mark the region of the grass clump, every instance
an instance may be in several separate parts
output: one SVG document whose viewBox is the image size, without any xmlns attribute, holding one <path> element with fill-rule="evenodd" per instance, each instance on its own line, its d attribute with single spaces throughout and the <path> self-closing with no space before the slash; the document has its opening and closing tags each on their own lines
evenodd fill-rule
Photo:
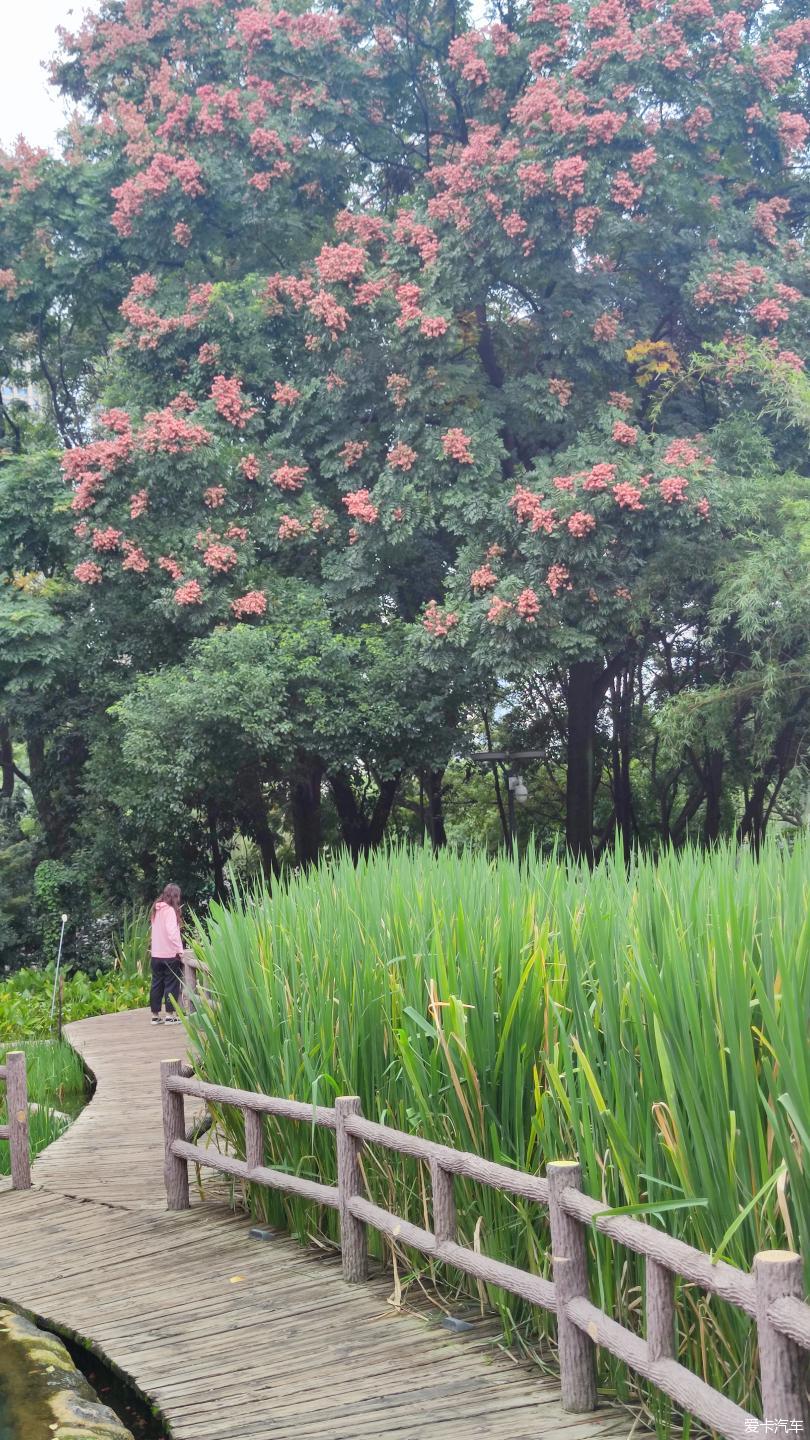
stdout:
<svg viewBox="0 0 810 1440">
<path fill-rule="evenodd" d="M 38 1040 L 0 1045 L 0 1064 L 5 1063 L 7 1051 L 21 1049 L 25 1052 L 29 1107 L 30 1152 L 32 1160 L 54 1140 L 60 1136 L 86 1103 L 88 1089 L 86 1075 L 80 1058 L 66 1042 L 55 1040 Z M 0 1175 L 10 1175 L 10 1152 L 8 1141 L 0 1141 Z M 6 1090 L 3 1084 L 0 1088 L 0 1124 L 7 1122 Z"/>
<path fill-rule="evenodd" d="M 810 870 L 810 844 L 801 840 L 791 851 L 770 846 L 759 859 L 731 848 L 607 861 L 594 870 L 531 853 L 520 866 L 508 859 L 399 850 L 291 876 L 272 891 L 240 896 L 229 909 L 214 905 L 196 946 L 210 967 L 214 1006 L 203 1004 L 189 1024 L 202 1072 L 214 1082 L 329 1104 L 341 1092 L 360 1095 L 365 1115 L 529 1171 L 542 1172 L 550 1159 L 580 1157 L 586 1190 L 609 1207 L 632 1206 L 676 1236 L 747 1270 L 757 1249 L 791 1246 L 810 1258 Z M 681 1360 L 741 1405 L 756 1404 L 755 1341 L 747 1318 L 684 1284 L 678 1294 Z M 462 1242 L 539 1273 L 549 1273 L 547 1218 L 539 1208 L 461 1183 L 457 1186 Z M 640 1331 L 643 1270 L 637 1258 L 593 1234 L 592 1294 L 607 1312 Z M 364 1167 L 373 1199 L 421 1224 L 430 1222 L 428 1185 L 419 1165 L 369 1150 Z M 306 1126 L 269 1122 L 267 1163 L 334 1183 L 334 1137 Z M 508 1336 L 534 1343 L 549 1322 L 501 1292 L 489 1290 Z M 281 1206 L 292 1230 L 334 1236 L 334 1216 L 260 1193 L 255 1206 Z M 603 1379 L 625 1397 L 639 1396 L 626 1372 L 603 1357 Z M 244 1144 L 236 1115 L 222 1117 L 238 1150 Z M 411 1275 L 427 1264 L 410 1256 Z"/>
</svg>

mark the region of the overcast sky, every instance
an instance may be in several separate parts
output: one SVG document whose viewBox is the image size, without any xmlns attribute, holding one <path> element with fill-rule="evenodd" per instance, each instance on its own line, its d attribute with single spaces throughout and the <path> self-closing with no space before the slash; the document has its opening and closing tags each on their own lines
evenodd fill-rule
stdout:
<svg viewBox="0 0 810 1440">
<path fill-rule="evenodd" d="M 91 0 L 7 0 L 9 15 L 4 15 L 2 43 L 0 47 L 0 148 L 9 147 L 21 132 L 31 144 L 48 147 L 54 145 L 56 133 L 64 121 L 62 106 L 47 85 L 42 63 L 50 59 L 57 47 L 57 27 L 63 24 L 68 30 L 77 28 L 82 15 L 92 6 Z"/>
</svg>

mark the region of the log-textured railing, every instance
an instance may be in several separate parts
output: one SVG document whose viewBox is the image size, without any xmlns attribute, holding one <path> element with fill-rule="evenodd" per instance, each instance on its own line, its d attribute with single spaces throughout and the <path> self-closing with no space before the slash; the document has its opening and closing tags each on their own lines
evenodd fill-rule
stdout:
<svg viewBox="0 0 810 1440">
<path fill-rule="evenodd" d="M 642 1221 L 605 1212 L 605 1206 L 582 1193 L 580 1164 L 570 1161 L 549 1164 L 546 1177 L 528 1174 L 365 1119 L 357 1097 L 338 1097 L 333 1107 L 316 1106 L 202 1082 L 179 1060 L 162 1061 L 166 1191 L 170 1210 L 189 1207 L 189 1164 L 199 1164 L 339 1211 L 343 1274 L 349 1282 L 363 1281 L 367 1273 L 367 1227 L 556 1314 L 562 1398 L 566 1410 L 583 1413 L 597 1408 L 596 1349 L 599 1345 L 650 1381 L 681 1408 L 730 1440 L 762 1431 L 799 1433 L 810 1427 L 806 1366 L 810 1349 L 810 1306 L 803 1302 L 802 1258 L 792 1252 L 774 1251 L 757 1254 L 752 1274 L 718 1261 Z M 749 1314 L 757 1326 L 764 1418 L 758 1420 L 677 1362 L 675 1277 L 682 1278 Z M 552 1281 L 496 1260 L 458 1244 L 454 1188 L 456 1175 L 546 1207 L 550 1216 Z M 590 1226 L 646 1258 L 646 1335 L 643 1339 L 600 1310 L 589 1298 L 586 1236 Z M 368 1143 L 426 1162 L 431 1172 L 433 1228 L 431 1232 L 371 1203 L 365 1196 L 360 1157 Z M 272 1115 L 335 1131 L 338 1185 L 331 1186 L 265 1166 L 263 1115 Z M 193 1096 L 215 1106 L 236 1106 L 245 1116 L 246 1157 L 243 1161 L 185 1140 L 184 1096 Z"/>
<path fill-rule="evenodd" d="M 0 1066 L 0 1080 L 5 1080 L 7 1101 L 8 1123 L 0 1127 L 0 1139 L 9 1141 L 12 1184 L 13 1189 L 26 1189 L 31 1187 L 29 1135 L 29 1113 L 27 1089 L 26 1056 L 23 1051 L 9 1051 L 6 1056 L 6 1063 Z"/>
</svg>

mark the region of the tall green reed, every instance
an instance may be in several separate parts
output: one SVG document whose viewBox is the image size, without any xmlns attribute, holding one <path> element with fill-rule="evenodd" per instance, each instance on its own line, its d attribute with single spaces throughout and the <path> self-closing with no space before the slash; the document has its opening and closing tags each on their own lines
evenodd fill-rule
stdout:
<svg viewBox="0 0 810 1440">
<path fill-rule="evenodd" d="M 327 1104 L 340 1093 L 359 1094 L 366 1115 L 522 1168 L 541 1171 L 553 1158 L 580 1157 L 586 1190 L 610 1207 L 635 1206 L 676 1236 L 746 1269 L 759 1248 L 794 1246 L 810 1259 L 810 936 L 807 841 L 790 850 L 769 846 L 759 859 L 731 848 L 607 860 L 594 871 L 531 852 L 520 866 L 506 858 L 400 849 L 291 876 L 272 891 L 240 894 L 229 908 L 214 905 L 196 943 L 211 969 L 215 1006 L 203 1006 L 189 1023 L 202 1071 L 213 1081 Z M 743 1405 L 756 1402 L 755 1356 L 749 1321 L 688 1285 L 679 1287 L 681 1359 Z M 540 1210 L 477 1187 L 459 1185 L 459 1226 L 464 1239 L 507 1261 L 547 1274 L 549 1233 Z M 637 1257 L 592 1236 L 594 1290 L 606 1311 L 640 1328 L 642 1271 Z M 369 1152 L 365 1168 L 370 1191 L 380 1202 L 418 1221 L 429 1219 L 427 1189 L 418 1165 Z M 267 1127 L 272 1163 L 298 1173 L 334 1180 L 333 1138 L 286 1121 Z M 334 1217 L 261 1193 L 252 1202 L 280 1213 L 296 1233 L 334 1235 Z M 531 1341 L 545 1332 L 546 1319 L 491 1289 L 507 1335 Z M 622 1369 L 605 1360 L 603 1380 L 627 1398 L 640 1394 Z M 237 1118 L 227 1111 L 223 1118 L 237 1149 L 244 1143 Z"/>
</svg>

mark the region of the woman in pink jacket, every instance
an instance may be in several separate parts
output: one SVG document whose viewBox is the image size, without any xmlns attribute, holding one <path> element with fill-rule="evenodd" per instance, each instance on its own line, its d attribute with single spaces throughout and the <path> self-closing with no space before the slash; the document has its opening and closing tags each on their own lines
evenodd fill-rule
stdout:
<svg viewBox="0 0 810 1440">
<path fill-rule="evenodd" d="M 168 884 L 151 909 L 151 957 L 152 979 L 150 998 L 151 1019 L 153 1025 L 162 1024 L 161 1003 L 165 1002 L 165 1023 L 180 1023 L 175 1010 L 175 1002 L 179 1008 L 182 973 L 182 943 L 180 931 L 181 907 L 181 890 L 176 884 Z"/>
</svg>

